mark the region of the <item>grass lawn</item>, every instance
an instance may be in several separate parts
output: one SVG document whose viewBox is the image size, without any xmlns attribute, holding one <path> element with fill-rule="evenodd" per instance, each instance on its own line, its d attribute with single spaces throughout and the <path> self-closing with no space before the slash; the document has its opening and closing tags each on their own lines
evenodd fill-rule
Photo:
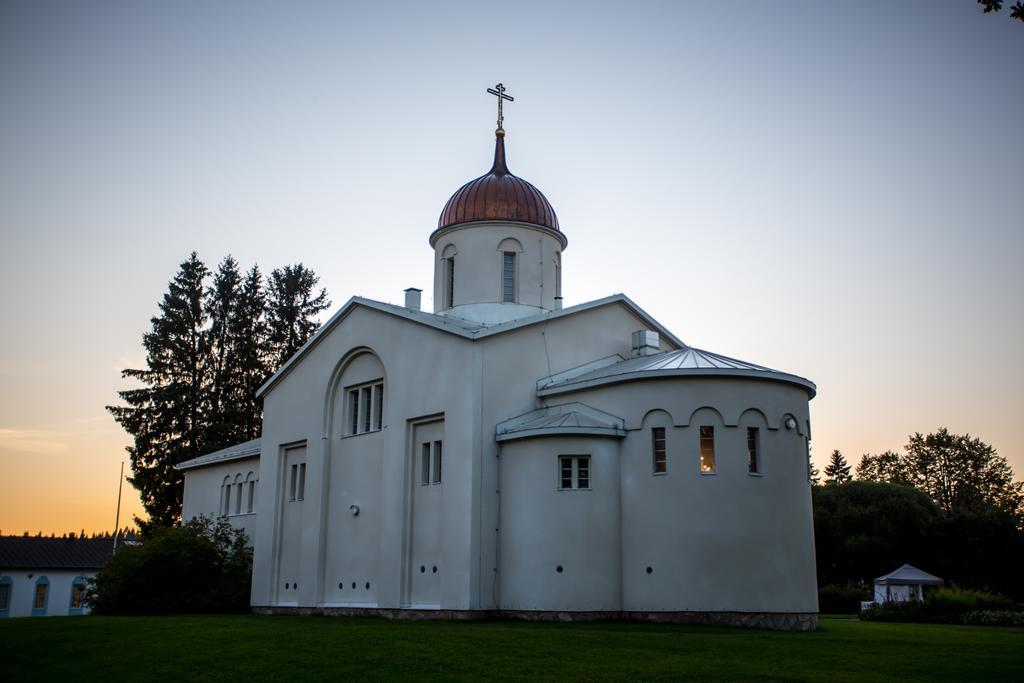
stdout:
<svg viewBox="0 0 1024 683">
<path fill-rule="evenodd" d="M 608 679 L 793 680 L 864 681 L 880 679 L 1024 681 L 1024 629 L 870 623 L 824 619 L 819 631 L 811 633 L 770 632 L 728 628 L 615 623 L 435 622 L 390 621 L 385 619 L 238 615 L 234 616 L 25 618 L 0 620 L 0 679 L 17 681 L 70 680 L 140 681 L 172 680 L 451 679 Z"/>
</svg>

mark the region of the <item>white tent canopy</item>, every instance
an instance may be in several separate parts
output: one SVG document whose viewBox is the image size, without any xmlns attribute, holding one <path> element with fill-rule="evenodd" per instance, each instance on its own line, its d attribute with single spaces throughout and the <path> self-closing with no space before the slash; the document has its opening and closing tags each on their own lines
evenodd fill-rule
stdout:
<svg viewBox="0 0 1024 683">
<path fill-rule="evenodd" d="M 922 587 L 926 585 L 943 585 L 943 580 L 908 564 L 904 564 L 894 571 L 875 579 L 873 603 L 902 602 L 919 601 L 923 599 Z"/>
</svg>

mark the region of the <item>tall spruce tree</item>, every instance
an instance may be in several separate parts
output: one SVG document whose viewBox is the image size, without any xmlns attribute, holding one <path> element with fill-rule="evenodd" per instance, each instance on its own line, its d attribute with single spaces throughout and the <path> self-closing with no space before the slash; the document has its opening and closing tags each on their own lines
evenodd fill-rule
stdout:
<svg viewBox="0 0 1024 683">
<path fill-rule="evenodd" d="M 177 463 L 202 454 L 205 449 L 205 338 L 204 281 L 210 272 L 193 251 L 171 281 L 159 307 L 160 314 L 151 319 L 151 330 L 143 335 L 143 345 L 146 351 L 147 369 L 123 369 L 122 377 L 140 381 L 144 387 L 120 391 L 119 396 L 128 406 L 106 406 L 108 410 L 133 438 L 133 444 L 127 448 L 130 455 L 132 474 L 129 480 L 139 491 L 151 524 L 166 526 L 174 523 L 180 516 L 184 477 L 173 468 Z"/>
<path fill-rule="evenodd" d="M 233 316 L 229 319 L 229 329 L 233 344 L 233 372 L 228 392 L 229 400 L 228 407 L 225 411 L 225 419 L 234 426 L 233 442 L 246 441 L 260 436 L 262 425 L 262 401 L 256 398 L 256 391 L 277 367 L 268 366 L 269 356 L 267 349 L 266 296 L 262 284 L 263 278 L 258 266 L 254 265 L 245 275 L 241 285 Z"/>
<path fill-rule="evenodd" d="M 842 484 L 852 480 L 851 469 L 845 458 L 837 448 L 832 452 L 829 465 L 827 465 L 824 471 L 827 484 Z"/>
<path fill-rule="evenodd" d="M 281 366 L 309 339 L 319 326 L 317 315 L 331 306 L 325 289 L 315 292 L 319 279 L 314 272 L 299 264 L 272 271 L 267 281 L 268 343 L 272 357 L 270 363 L 275 369 Z"/>
<path fill-rule="evenodd" d="M 234 389 L 237 373 L 236 339 L 232 327 L 232 322 L 237 315 L 242 277 L 235 259 L 230 254 L 222 260 L 206 293 L 205 304 L 211 326 L 205 331 L 206 349 L 204 359 L 209 385 L 207 395 L 206 445 L 211 450 L 218 450 L 238 442 L 233 417 L 233 402 L 237 397 Z"/>
</svg>

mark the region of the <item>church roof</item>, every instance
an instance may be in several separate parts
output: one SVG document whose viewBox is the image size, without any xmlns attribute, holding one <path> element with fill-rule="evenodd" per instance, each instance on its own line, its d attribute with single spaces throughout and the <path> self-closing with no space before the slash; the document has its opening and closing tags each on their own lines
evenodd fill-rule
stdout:
<svg viewBox="0 0 1024 683">
<path fill-rule="evenodd" d="M 175 465 L 175 469 L 180 471 L 217 463 L 259 456 L 261 451 L 261 439 L 257 438 L 248 441 L 233 445 L 223 449 L 188 460 Z"/>
<path fill-rule="evenodd" d="M 489 172 L 465 184 L 451 196 L 442 211 L 438 221 L 438 228 L 431 237 L 432 246 L 438 232 L 449 227 L 466 223 L 486 221 L 511 221 L 527 223 L 554 231 L 564 243 L 564 236 L 560 233 L 557 217 L 550 203 L 542 193 L 529 182 L 512 174 L 506 164 L 504 144 L 504 132 L 499 130 L 496 137 L 494 161 Z"/>
<path fill-rule="evenodd" d="M 581 403 L 570 403 L 541 408 L 510 419 L 496 425 L 496 441 L 503 441 L 545 435 L 591 435 L 617 437 L 625 437 L 624 420 Z"/>
<path fill-rule="evenodd" d="M 509 332 L 520 328 L 538 324 L 608 305 L 623 305 L 652 329 L 676 346 L 685 347 L 684 343 L 623 293 L 614 295 L 554 311 L 548 311 L 524 318 L 492 325 L 487 325 L 446 315 L 440 315 L 356 296 L 351 298 L 326 322 L 312 336 L 283 366 L 260 387 L 256 395 L 261 398 L 294 367 L 308 353 L 356 308 L 362 307 L 371 309 L 474 341 Z"/>
<path fill-rule="evenodd" d="M 612 383 L 670 376 L 732 376 L 779 381 L 797 385 L 805 389 L 811 399 L 816 394 L 816 385 L 805 378 L 692 347 L 684 348 L 626 360 L 615 356 L 599 360 L 581 367 L 575 372 L 571 370 L 538 381 L 538 396 L 548 396 Z"/>
<path fill-rule="evenodd" d="M 97 538 L 52 538 L 24 536 L 1 536 L 0 541 L 0 568 L 5 569 L 23 568 L 46 569 L 97 569 L 105 566 L 113 552 L 113 537 Z"/>
<path fill-rule="evenodd" d="M 883 585 L 889 584 L 908 585 L 939 585 L 943 584 L 943 580 L 908 564 L 904 564 L 899 568 L 885 575 L 875 579 L 875 583 Z"/>
</svg>

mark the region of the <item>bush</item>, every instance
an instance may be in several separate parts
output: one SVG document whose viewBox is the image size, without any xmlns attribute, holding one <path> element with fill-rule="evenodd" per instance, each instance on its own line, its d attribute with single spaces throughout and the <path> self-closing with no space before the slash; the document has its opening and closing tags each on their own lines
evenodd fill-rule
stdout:
<svg viewBox="0 0 1024 683">
<path fill-rule="evenodd" d="M 952 587 L 938 589 L 927 594 L 924 602 L 890 603 L 875 606 L 860 613 L 860 619 L 867 621 L 906 622 L 959 624 L 965 622 L 966 615 L 973 612 L 980 613 L 988 608 L 1010 607 L 1010 601 L 1001 596 L 986 592 Z"/>
<path fill-rule="evenodd" d="M 834 585 L 829 585 L 820 588 L 818 594 L 819 612 L 823 613 L 844 614 L 853 614 L 859 611 L 861 602 L 872 599 L 870 589 L 859 587 L 846 587 Z"/>
<path fill-rule="evenodd" d="M 85 600 L 94 613 L 111 615 L 230 612 L 248 611 L 251 579 L 252 556 L 244 531 L 233 529 L 225 519 L 215 522 L 200 516 L 177 527 L 154 529 L 152 536 L 138 545 L 121 545 L 106 567 L 90 581 Z"/>
<path fill-rule="evenodd" d="M 988 626 L 1001 626 L 1024 627 L 1024 612 L 1007 610 L 973 610 L 963 614 L 962 623 L 967 625 Z"/>
</svg>

